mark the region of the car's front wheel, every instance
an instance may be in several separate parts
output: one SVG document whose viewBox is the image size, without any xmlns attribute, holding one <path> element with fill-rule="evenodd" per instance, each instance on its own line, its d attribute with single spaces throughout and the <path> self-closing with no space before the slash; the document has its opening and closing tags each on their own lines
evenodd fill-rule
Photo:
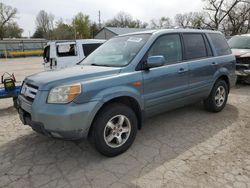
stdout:
<svg viewBox="0 0 250 188">
<path fill-rule="evenodd" d="M 123 104 L 115 103 L 117 104 L 112 104 L 108 105 L 101 110 L 98 114 L 93 124 L 93 135 L 92 133 L 94 143 L 97 150 L 104 155 L 110 157 L 118 155 L 126 151 L 132 144 L 136 136 L 137 130 L 137 119 L 136 115 L 133 110 L 129 107 Z"/>
</svg>

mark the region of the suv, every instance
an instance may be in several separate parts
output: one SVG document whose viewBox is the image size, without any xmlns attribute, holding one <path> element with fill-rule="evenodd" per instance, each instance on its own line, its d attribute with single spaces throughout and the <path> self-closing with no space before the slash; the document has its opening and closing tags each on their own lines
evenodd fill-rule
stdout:
<svg viewBox="0 0 250 188">
<path fill-rule="evenodd" d="M 225 107 L 230 89 L 235 83 L 235 59 L 223 35 L 219 32 L 202 30 L 181 29 L 155 30 L 118 36 L 111 39 L 102 45 L 77 66 L 53 72 L 43 72 L 29 76 L 24 81 L 19 99 L 19 110 L 20 118 L 23 124 L 31 126 L 34 130 L 45 135 L 59 138 L 70 139 L 91 138 L 99 152 L 107 156 L 114 156 L 120 154 L 128 149 L 134 141 L 138 129 L 142 127 L 143 122 L 147 117 L 199 101 L 204 101 L 205 108 L 212 112 L 219 112 Z"/>
<path fill-rule="evenodd" d="M 237 35 L 233 37 L 228 41 L 229 45 L 232 50 L 233 53 L 236 57 L 236 75 L 238 76 L 238 80 L 241 80 L 249 84 L 250 84 L 250 34 L 245 34 L 243 35 Z"/>
</svg>

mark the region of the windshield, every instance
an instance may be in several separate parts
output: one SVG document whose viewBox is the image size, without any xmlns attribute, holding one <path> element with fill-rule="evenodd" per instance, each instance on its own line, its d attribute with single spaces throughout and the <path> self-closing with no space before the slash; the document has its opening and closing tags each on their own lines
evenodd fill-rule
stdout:
<svg viewBox="0 0 250 188">
<path fill-rule="evenodd" d="M 244 36 L 235 36 L 231 38 L 228 42 L 231 49 L 250 49 L 250 37 Z"/>
<path fill-rule="evenodd" d="M 138 35 L 133 35 L 117 37 L 113 38 L 109 40 L 98 48 L 85 59 L 83 60 L 82 65 L 104 66 L 116 67 L 120 67 L 128 65 L 133 59 L 146 42 L 150 36 L 149 34 L 140 34 Z"/>
</svg>

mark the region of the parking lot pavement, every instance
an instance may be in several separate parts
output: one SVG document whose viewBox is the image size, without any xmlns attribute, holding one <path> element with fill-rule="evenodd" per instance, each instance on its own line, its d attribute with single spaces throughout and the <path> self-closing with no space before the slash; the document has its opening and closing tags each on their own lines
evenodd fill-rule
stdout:
<svg viewBox="0 0 250 188">
<path fill-rule="evenodd" d="M 49 138 L 36 134 L 27 126 L 22 125 L 14 108 L 12 108 L 12 99 L 0 100 L 0 187 L 126 187 L 250 187 L 250 86 L 244 85 L 237 85 L 231 92 L 227 106 L 222 112 L 215 114 L 207 112 L 203 109 L 202 104 L 197 104 L 162 114 L 148 120 L 138 134 L 135 142 L 129 150 L 122 155 L 112 158 L 107 158 L 97 153 L 89 143 L 85 141 L 72 142 Z M 14 69 L 20 77 L 24 77 L 28 73 L 42 70 L 41 65 L 36 65 L 41 60 L 37 58 L 27 58 L 19 67 L 17 59 L 14 63 Z M 11 70 L 10 62 L 4 62 L 0 61 L 1 70 L 5 67 Z"/>
</svg>

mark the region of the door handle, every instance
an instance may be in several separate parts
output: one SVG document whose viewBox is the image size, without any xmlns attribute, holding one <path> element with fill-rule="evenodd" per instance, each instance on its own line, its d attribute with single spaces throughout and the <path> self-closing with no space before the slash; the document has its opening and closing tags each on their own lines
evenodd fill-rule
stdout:
<svg viewBox="0 0 250 188">
<path fill-rule="evenodd" d="M 187 69 L 181 68 L 180 68 L 178 72 L 179 74 L 189 71 Z"/>
<path fill-rule="evenodd" d="M 217 63 L 216 62 L 212 62 L 211 65 L 217 65 Z"/>
</svg>

